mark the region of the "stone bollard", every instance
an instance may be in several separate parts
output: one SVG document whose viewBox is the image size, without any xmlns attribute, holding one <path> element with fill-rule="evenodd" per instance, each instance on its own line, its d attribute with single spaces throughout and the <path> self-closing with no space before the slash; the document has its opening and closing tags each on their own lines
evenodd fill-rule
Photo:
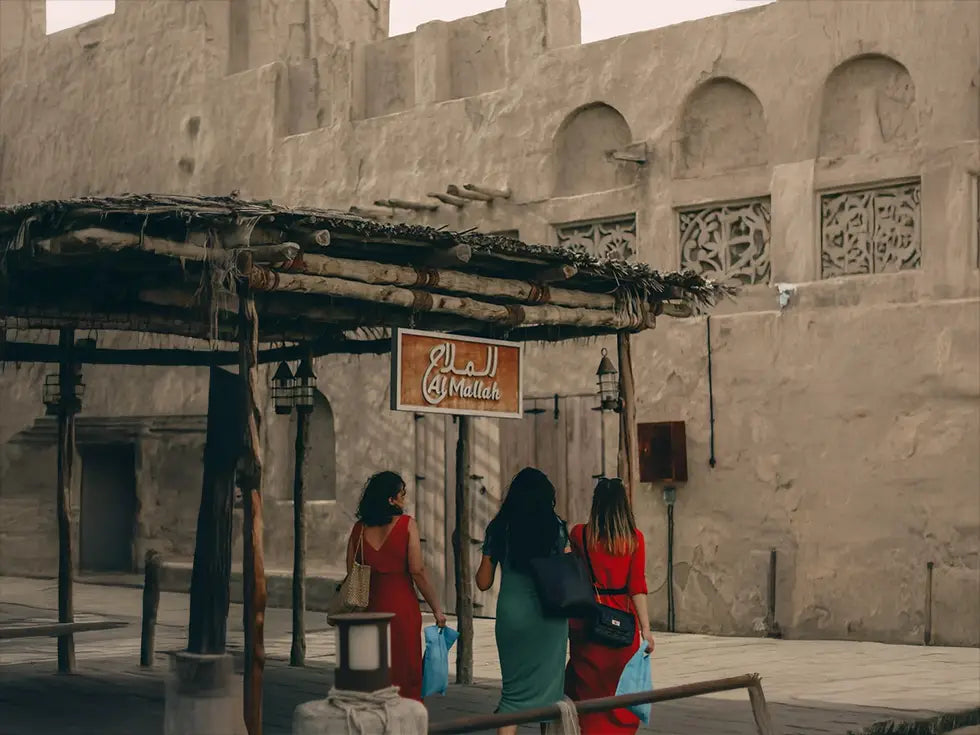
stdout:
<svg viewBox="0 0 980 735">
<path fill-rule="evenodd" d="M 394 615 L 387 613 L 361 613 L 332 616 L 328 621 L 337 627 L 337 667 L 335 671 L 335 688 L 325 699 L 306 702 L 294 710 L 292 735 L 341 735 L 348 732 L 364 735 L 425 735 L 428 731 L 428 712 L 421 702 L 398 697 L 396 688 L 390 687 L 390 620 Z"/>
<path fill-rule="evenodd" d="M 170 673 L 167 678 L 164 723 L 164 735 L 245 735 L 242 698 L 243 689 L 241 673 L 235 670 L 234 659 L 230 654 L 196 654 L 185 651 L 178 651 L 171 654 L 170 663 Z"/>
</svg>

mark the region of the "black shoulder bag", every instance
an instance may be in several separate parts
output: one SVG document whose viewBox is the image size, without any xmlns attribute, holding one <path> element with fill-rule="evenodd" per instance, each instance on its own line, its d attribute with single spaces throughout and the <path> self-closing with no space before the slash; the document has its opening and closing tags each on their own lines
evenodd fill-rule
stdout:
<svg viewBox="0 0 980 735">
<path fill-rule="evenodd" d="M 530 570 L 545 616 L 549 617 L 570 618 L 587 617 L 595 604 L 592 591 L 593 585 L 586 570 L 581 561 L 576 555 L 569 553 L 556 553 L 546 557 L 534 558 L 530 559 Z"/>
<path fill-rule="evenodd" d="M 588 635 L 595 643 L 612 648 L 623 648 L 632 645 L 635 636 L 636 624 L 635 617 L 631 611 L 624 611 L 601 603 L 601 595 L 628 595 L 629 574 L 625 587 L 612 589 L 598 588 L 597 582 L 591 562 L 587 529 L 583 535 L 583 543 L 587 562 L 596 598 L 594 610 L 587 629 Z"/>
</svg>

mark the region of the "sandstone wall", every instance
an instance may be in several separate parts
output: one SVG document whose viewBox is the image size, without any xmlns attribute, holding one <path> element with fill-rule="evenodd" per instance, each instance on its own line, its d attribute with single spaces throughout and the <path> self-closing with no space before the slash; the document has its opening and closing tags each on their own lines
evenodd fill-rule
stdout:
<svg viewBox="0 0 980 735">
<path fill-rule="evenodd" d="M 716 466 L 710 469 L 706 321 L 664 321 L 634 349 L 640 420 L 686 420 L 691 480 L 678 491 L 675 564 L 678 629 L 743 634 L 757 631 L 763 614 L 769 548 L 779 551 L 777 619 L 786 635 L 921 642 L 926 562 L 936 563 L 933 626 L 937 642 L 979 644 L 980 408 L 977 210 L 980 163 L 980 5 L 951 0 L 922 3 L 791 1 L 581 46 L 574 0 L 510 0 L 503 9 L 385 40 L 369 22 L 352 20 L 332 34 L 302 16 L 304 2 L 251 3 L 244 18 L 222 2 L 124 2 L 114 16 L 42 39 L 32 30 L 30 5 L 4 1 L 4 19 L 21 9 L 16 43 L 4 23 L 0 65 L 0 200 L 10 202 L 102 192 L 161 190 L 225 193 L 344 208 L 390 197 L 420 199 L 455 182 L 512 187 L 511 201 L 440 210 L 419 220 L 460 229 L 513 230 L 530 242 L 580 241 L 672 269 L 687 265 L 738 279 L 744 293 L 711 316 Z M 320 387 L 331 404 L 337 440 L 337 500 L 316 506 L 323 519 L 310 555 L 332 565 L 363 477 L 380 466 L 412 471 L 412 418 L 387 411 L 387 367 L 383 357 L 320 360 Z M 196 413 L 207 390 L 201 375 L 119 377 L 94 367 L 86 373 L 124 389 L 86 401 L 87 412 L 121 414 Z M 527 391 L 538 394 L 590 392 L 599 345 L 531 349 Z M 290 451 L 286 426 L 269 412 L 270 559 L 288 565 Z M 664 508 L 659 488 L 642 487 L 636 507 L 648 539 L 653 615 L 665 620 Z M 4 371 L 1 438 L 8 439 L 33 424 L 42 370 Z M 231 29 L 261 28 L 260 18 L 279 29 L 242 49 Z M 645 156 L 643 165 L 608 159 L 610 149 Z"/>
</svg>

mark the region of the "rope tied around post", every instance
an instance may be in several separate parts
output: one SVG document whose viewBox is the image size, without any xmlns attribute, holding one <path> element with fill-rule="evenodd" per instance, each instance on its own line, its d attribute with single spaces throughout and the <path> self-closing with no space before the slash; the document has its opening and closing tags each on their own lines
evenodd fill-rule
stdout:
<svg viewBox="0 0 980 735">
<path fill-rule="evenodd" d="M 393 713 L 389 710 L 400 702 L 399 688 L 395 686 L 373 692 L 361 692 L 331 688 L 327 697 L 327 702 L 345 713 L 347 720 L 347 735 L 363 735 L 367 732 L 363 717 L 377 717 L 383 727 L 383 732 L 389 732 L 389 724 L 396 724 L 389 719 Z"/>
<path fill-rule="evenodd" d="M 566 697 L 556 703 L 560 714 L 558 719 L 547 724 L 545 731 L 546 735 L 581 735 L 578 714 L 574 702 Z"/>
</svg>

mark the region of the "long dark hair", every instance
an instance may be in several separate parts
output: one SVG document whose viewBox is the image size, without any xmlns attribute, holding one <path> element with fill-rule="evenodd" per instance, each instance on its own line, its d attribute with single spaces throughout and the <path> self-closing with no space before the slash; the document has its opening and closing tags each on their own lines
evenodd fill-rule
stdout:
<svg viewBox="0 0 980 735">
<path fill-rule="evenodd" d="M 620 556 L 634 553 L 637 545 L 636 524 L 624 483 L 618 478 L 601 478 L 595 488 L 588 526 L 589 545 L 601 547 L 610 554 Z"/>
<path fill-rule="evenodd" d="M 403 479 L 397 473 L 389 471 L 383 471 L 370 476 L 364 488 L 356 512 L 356 516 L 366 528 L 387 525 L 393 518 L 403 514 L 402 509 L 389 501 L 396 498 L 405 486 Z"/>
<path fill-rule="evenodd" d="M 499 512 L 488 526 L 487 533 L 491 548 L 491 557 L 497 560 L 507 559 L 514 568 L 525 572 L 529 570 L 531 559 L 549 556 L 555 550 L 562 522 L 555 513 L 556 493 L 554 486 L 545 474 L 538 469 L 526 467 L 513 478 Z"/>
</svg>

